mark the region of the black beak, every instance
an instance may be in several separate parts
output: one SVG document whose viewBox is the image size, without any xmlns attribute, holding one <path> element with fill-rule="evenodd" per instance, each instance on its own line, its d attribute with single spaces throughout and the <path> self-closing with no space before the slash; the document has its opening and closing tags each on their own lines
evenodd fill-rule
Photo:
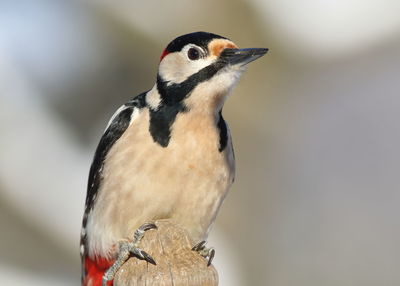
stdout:
<svg viewBox="0 0 400 286">
<path fill-rule="evenodd" d="M 264 48 L 258 48 L 238 49 L 234 49 L 226 48 L 228 49 L 224 49 L 220 55 L 220 59 L 230 65 L 235 65 L 239 64 L 242 66 L 247 64 L 259 58 L 265 54 L 267 53 L 268 49 Z"/>
</svg>

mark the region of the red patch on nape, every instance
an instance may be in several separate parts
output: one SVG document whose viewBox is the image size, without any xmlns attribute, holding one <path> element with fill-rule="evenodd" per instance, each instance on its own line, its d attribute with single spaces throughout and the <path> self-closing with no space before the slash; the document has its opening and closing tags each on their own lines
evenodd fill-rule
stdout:
<svg viewBox="0 0 400 286">
<path fill-rule="evenodd" d="M 102 258 L 98 258 L 92 261 L 89 257 L 85 257 L 85 264 L 86 276 L 84 277 L 83 286 L 91 285 L 92 286 L 101 286 L 102 284 L 102 279 L 105 272 L 113 265 L 114 261 L 115 260 L 109 260 Z M 106 286 L 111 286 L 113 285 L 113 281 L 108 281 Z"/>
<path fill-rule="evenodd" d="M 167 55 L 170 53 L 167 49 L 164 49 L 164 50 L 160 58 L 160 61 Z"/>
</svg>

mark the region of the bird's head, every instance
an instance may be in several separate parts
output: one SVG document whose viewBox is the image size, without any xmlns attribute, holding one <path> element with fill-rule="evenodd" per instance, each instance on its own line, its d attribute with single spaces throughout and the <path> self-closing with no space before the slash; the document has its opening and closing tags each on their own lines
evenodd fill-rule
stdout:
<svg viewBox="0 0 400 286">
<path fill-rule="evenodd" d="M 243 71 L 246 64 L 264 55 L 268 50 L 263 48 L 239 49 L 233 42 L 226 38 L 218 35 L 204 32 L 197 32 L 178 37 L 168 44 L 161 56 L 157 78 L 157 89 L 160 99 L 154 100 L 153 105 L 165 104 L 167 105 L 182 104 L 189 109 L 201 108 L 208 109 L 221 109 L 223 103 L 226 97 L 239 78 Z"/>
</svg>

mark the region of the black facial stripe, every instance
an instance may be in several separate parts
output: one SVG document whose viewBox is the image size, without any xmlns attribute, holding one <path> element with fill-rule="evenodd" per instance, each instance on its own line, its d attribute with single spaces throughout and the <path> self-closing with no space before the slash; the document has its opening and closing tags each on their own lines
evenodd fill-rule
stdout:
<svg viewBox="0 0 400 286">
<path fill-rule="evenodd" d="M 150 109 L 150 125 L 149 129 L 154 141 L 164 147 L 168 146 L 170 138 L 171 128 L 178 113 L 186 111 L 186 108 L 182 102 L 185 98 L 189 96 L 193 89 L 200 83 L 208 80 L 214 76 L 219 71 L 227 64 L 222 61 L 218 61 L 205 67 L 185 80 L 181 83 L 176 83 L 168 85 L 168 81 L 164 81 L 158 73 L 157 78 L 157 88 L 161 98 L 161 102 L 159 108 L 155 110 Z M 222 145 L 223 146 L 222 150 L 226 147 Z"/>
<path fill-rule="evenodd" d="M 219 122 L 218 120 L 217 126 L 219 130 L 219 138 L 220 136 L 219 143 L 219 151 L 221 152 L 225 149 L 227 145 L 228 137 L 227 126 L 225 121 L 223 118 L 221 110 L 219 113 Z"/>
<path fill-rule="evenodd" d="M 185 108 L 182 103 L 178 103 L 173 105 L 162 105 L 156 110 L 150 109 L 150 125 L 149 129 L 150 133 L 153 138 L 153 140 L 159 144 L 163 147 L 167 147 L 171 136 L 171 127 L 175 120 L 176 116 L 179 112 L 184 112 Z"/>
<path fill-rule="evenodd" d="M 196 85 L 209 79 L 215 75 L 225 65 L 221 62 L 217 62 L 204 68 L 181 83 L 168 85 L 168 82 L 163 80 L 159 74 L 157 77 L 157 88 L 161 98 L 161 104 L 157 110 L 150 109 L 150 125 L 149 129 L 154 141 L 164 147 L 168 146 L 170 138 L 171 128 L 172 124 L 173 124 L 178 113 L 187 110 L 181 100 L 187 97 L 196 86 Z"/>
<path fill-rule="evenodd" d="M 164 81 L 162 77 L 158 73 L 157 78 L 157 88 L 160 95 L 162 99 L 162 103 L 165 103 L 167 105 L 172 105 L 180 102 L 189 95 L 192 90 L 200 83 L 208 80 L 214 76 L 220 70 L 225 67 L 225 63 L 221 61 L 217 61 L 217 62 L 205 67 L 196 73 L 190 76 L 184 81 L 180 83 L 175 83 L 168 85 L 169 81 Z"/>
<path fill-rule="evenodd" d="M 161 102 L 159 107 L 156 111 L 150 108 L 150 124 L 149 129 L 154 141 L 164 147 L 167 147 L 169 143 L 171 134 L 171 127 L 175 120 L 178 113 L 186 111 L 186 108 L 182 102 L 185 98 L 189 96 L 192 91 L 198 84 L 208 80 L 218 73 L 221 69 L 225 67 L 226 63 L 221 60 L 203 68 L 196 73 L 190 76 L 184 81 L 180 83 L 175 83 L 169 84 L 169 82 L 162 78 L 160 74 L 157 75 L 157 89 L 161 98 Z M 207 50 L 207 46 L 210 41 L 217 38 L 225 39 L 226 38 L 214 34 L 203 32 L 199 32 L 195 33 L 189 34 L 177 38 L 168 45 L 167 50 L 170 52 L 180 51 L 183 47 L 190 43 L 197 45 Z M 226 145 L 226 139 L 222 139 L 222 144 L 220 148 L 224 149 Z M 224 128 L 221 124 L 222 135 L 225 133 Z M 222 124 L 225 124 L 222 118 Z"/>
<path fill-rule="evenodd" d="M 194 44 L 198 46 L 203 48 L 206 52 L 207 46 L 210 41 L 214 39 L 226 39 L 226 38 L 215 34 L 204 32 L 195 32 L 178 37 L 168 44 L 167 48 L 165 49 L 169 52 L 174 52 L 181 51 L 183 47 L 187 45 L 188 44 Z"/>
</svg>

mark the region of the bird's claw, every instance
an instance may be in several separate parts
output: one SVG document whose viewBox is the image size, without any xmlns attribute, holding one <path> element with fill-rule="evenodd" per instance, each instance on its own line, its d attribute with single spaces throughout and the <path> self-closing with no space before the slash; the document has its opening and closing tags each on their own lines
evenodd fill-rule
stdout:
<svg viewBox="0 0 400 286">
<path fill-rule="evenodd" d="M 151 229 L 157 229 L 157 226 L 153 223 L 146 223 L 142 225 L 135 231 L 134 236 L 133 242 L 135 242 L 139 243 L 140 241 L 143 237 L 146 231 L 150 230 Z"/>
<path fill-rule="evenodd" d="M 154 265 L 156 265 L 156 263 L 154 259 L 146 252 L 138 248 L 137 248 L 133 251 L 130 252 L 140 259 L 144 260 Z"/>
<path fill-rule="evenodd" d="M 151 264 L 156 265 L 155 260 L 146 252 L 142 250 L 138 247 L 146 231 L 152 229 L 157 229 L 157 226 L 153 223 L 146 223 L 141 226 L 135 231 L 133 241 L 125 240 L 120 242 L 118 256 L 116 260 L 112 266 L 107 270 L 103 276 L 102 282 L 102 286 L 106 286 L 108 281 L 113 280 L 116 273 L 120 268 L 128 259 L 132 254 L 138 258 L 146 261 Z"/>
<path fill-rule="evenodd" d="M 133 255 L 134 255 L 140 259 L 144 260 L 154 265 L 156 265 L 156 263 L 154 259 L 146 252 L 136 247 L 139 243 L 143 237 L 146 231 L 153 229 L 157 229 L 157 226 L 153 223 L 145 223 L 136 230 L 134 236 L 134 241 L 130 244 L 129 245 L 129 252 Z"/>
<path fill-rule="evenodd" d="M 157 229 L 157 227 L 155 223 L 146 223 L 142 225 L 138 228 L 138 230 L 145 231 L 152 229 Z"/>
<path fill-rule="evenodd" d="M 206 241 L 200 241 L 200 242 L 193 246 L 192 250 L 197 252 L 202 256 L 205 258 L 208 258 L 207 266 L 210 266 L 213 259 L 215 255 L 215 249 L 213 248 L 207 248 L 205 247 Z"/>
<path fill-rule="evenodd" d="M 193 246 L 192 250 L 194 251 L 198 251 L 197 252 L 205 248 L 206 241 L 200 241 L 200 242 Z"/>
</svg>

